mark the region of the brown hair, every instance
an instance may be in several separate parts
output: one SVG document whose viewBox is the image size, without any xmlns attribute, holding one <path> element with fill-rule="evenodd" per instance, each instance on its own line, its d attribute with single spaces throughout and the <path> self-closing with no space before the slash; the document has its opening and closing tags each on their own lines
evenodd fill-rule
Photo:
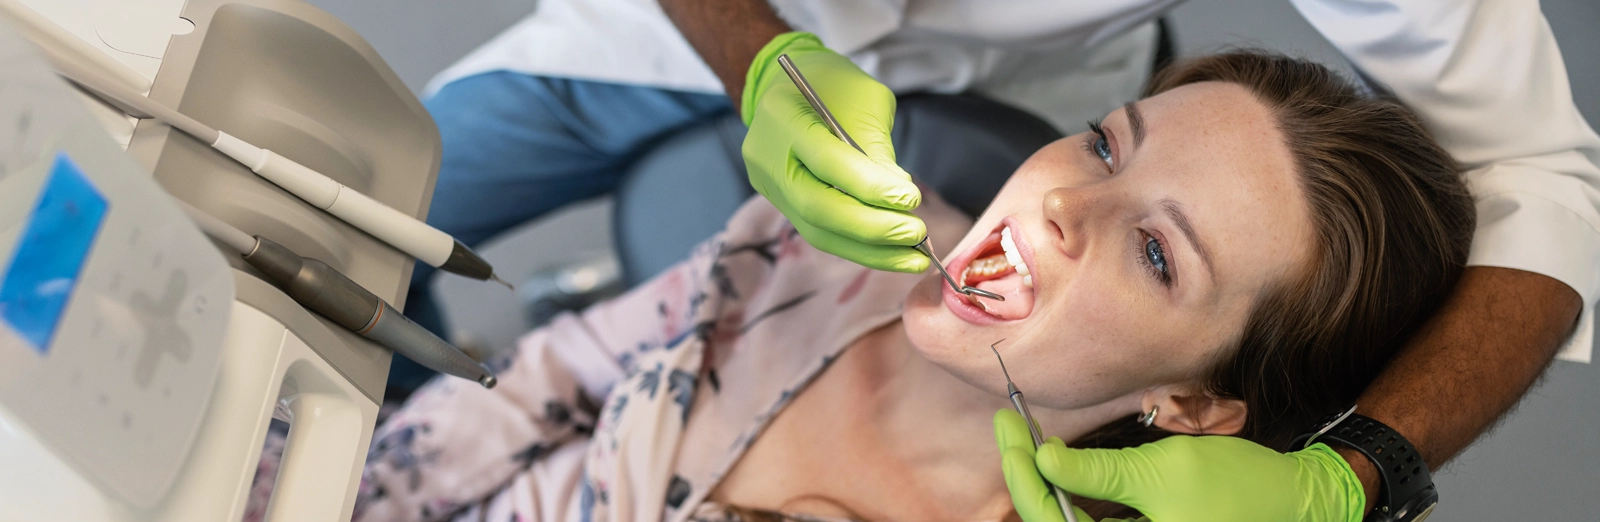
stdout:
<svg viewBox="0 0 1600 522">
<path fill-rule="evenodd" d="M 1235 345 L 1221 351 L 1218 362 L 1198 377 L 1206 391 L 1220 398 L 1243 400 L 1248 417 L 1239 436 L 1281 451 L 1320 417 L 1349 406 L 1445 297 L 1463 270 L 1474 226 L 1474 207 L 1456 164 L 1431 136 L 1417 116 L 1396 101 L 1369 96 L 1343 77 L 1316 63 L 1255 50 L 1240 50 L 1173 63 L 1155 75 L 1146 89 L 1147 97 L 1196 82 L 1219 81 L 1241 85 L 1272 110 L 1295 161 L 1314 227 L 1313 261 L 1259 296 Z M 1167 434 L 1139 427 L 1130 417 L 1107 425 L 1075 441 L 1078 447 L 1126 447 L 1159 439 Z"/>
</svg>

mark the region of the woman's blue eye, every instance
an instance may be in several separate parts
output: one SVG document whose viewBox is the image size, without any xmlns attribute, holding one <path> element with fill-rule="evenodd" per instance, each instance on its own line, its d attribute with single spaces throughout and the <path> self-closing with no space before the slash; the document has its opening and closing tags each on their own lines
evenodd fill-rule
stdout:
<svg viewBox="0 0 1600 522">
<path fill-rule="evenodd" d="M 1163 247 L 1157 239 L 1153 237 L 1149 237 L 1144 245 L 1142 258 L 1155 275 L 1163 284 L 1171 285 L 1171 278 L 1168 265 Z"/>
<path fill-rule="evenodd" d="M 1087 122 L 1094 135 L 1089 137 L 1085 142 L 1085 148 L 1091 153 L 1097 156 L 1107 164 L 1108 168 L 1115 168 L 1112 152 L 1110 148 L 1107 136 L 1097 121 Z"/>
</svg>

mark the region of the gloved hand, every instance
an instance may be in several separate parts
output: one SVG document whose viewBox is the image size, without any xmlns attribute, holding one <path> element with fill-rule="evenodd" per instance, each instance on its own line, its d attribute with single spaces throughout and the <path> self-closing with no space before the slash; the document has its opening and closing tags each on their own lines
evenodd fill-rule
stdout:
<svg viewBox="0 0 1600 522">
<path fill-rule="evenodd" d="M 1321 442 L 1285 455 L 1241 438 L 1220 436 L 1175 436 L 1134 448 L 1112 450 L 1067 448 L 1060 439 L 1052 437 L 1035 454 L 1025 420 L 1012 410 L 999 410 L 994 419 L 997 440 L 1001 448 L 1005 478 L 1020 516 L 1028 522 L 1063 521 L 1049 488 L 1040 475 L 1072 494 L 1117 502 L 1138 509 L 1151 520 L 1169 522 L 1297 521 L 1308 522 L 1360 522 L 1365 512 L 1365 495 L 1359 480 L 1342 457 Z M 1080 511 L 1079 522 L 1090 522 Z"/>
<path fill-rule="evenodd" d="M 926 225 L 909 211 L 920 205 L 921 195 L 908 174 L 896 165 L 891 137 L 896 101 L 892 92 L 844 57 L 824 47 L 817 37 L 809 33 L 792 32 L 777 36 L 762 49 L 749 69 L 742 97 L 741 115 L 750 128 L 742 148 L 751 184 L 793 222 L 801 236 L 816 248 L 874 269 L 917 273 L 926 269 L 930 260 L 912 247 L 926 236 Z M 776 61 L 781 54 L 788 55 L 847 133 L 865 150 L 865 155 L 832 134 Z"/>
</svg>

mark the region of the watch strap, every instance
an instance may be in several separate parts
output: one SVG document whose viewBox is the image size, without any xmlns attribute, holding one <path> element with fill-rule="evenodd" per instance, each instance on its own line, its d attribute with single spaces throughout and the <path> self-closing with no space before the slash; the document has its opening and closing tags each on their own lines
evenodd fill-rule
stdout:
<svg viewBox="0 0 1600 522">
<path fill-rule="evenodd" d="M 1392 428 L 1368 417 L 1350 412 L 1341 412 L 1318 424 L 1319 432 L 1299 436 L 1291 447 L 1302 447 L 1313 442 L 1335 442 L 1359 451 L 1371 461 L 1377 469 L 1381 478 L 1379 503 L 1370 513 L 1368 520 L 1395 521 L 1415 520 L 1437 501 L 1437 493 L 1424 460 L 1407 440 Z"/>
</svg>

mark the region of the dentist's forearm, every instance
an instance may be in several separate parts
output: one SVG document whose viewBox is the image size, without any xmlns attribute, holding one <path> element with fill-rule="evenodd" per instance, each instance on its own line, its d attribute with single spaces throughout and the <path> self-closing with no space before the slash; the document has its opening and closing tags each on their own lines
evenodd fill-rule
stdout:
<svg viewBox="0 0 1600 522">
<path fill-rule="evenodd" d="M 739 111 L 747 70 L 759 51 L 777 35 L 792 31 L 765 0 L 658 0 L 661 6 L 669 18 L 721 81 L 734 106 L 735 112 Z"/>
<path fill-rule="evenodd" d="M 1437 469 L 1462 451 L 1511 409 L 1545 370 L 1572 329 L 1583 304 L 1575 290 L 1550 277 L 1520 270 L 1490 267 L 1469 267 L 1441 309 L 1418 333 L 1358 400 L 1361 413 L 1391 426 L 1411 441 L 1432 470 Z M 1338 448 L 1365 486 L 1369 507 L 1375 504 L 1380 478 L 1369 459 L 1349 448 Z"/>
</svg>

